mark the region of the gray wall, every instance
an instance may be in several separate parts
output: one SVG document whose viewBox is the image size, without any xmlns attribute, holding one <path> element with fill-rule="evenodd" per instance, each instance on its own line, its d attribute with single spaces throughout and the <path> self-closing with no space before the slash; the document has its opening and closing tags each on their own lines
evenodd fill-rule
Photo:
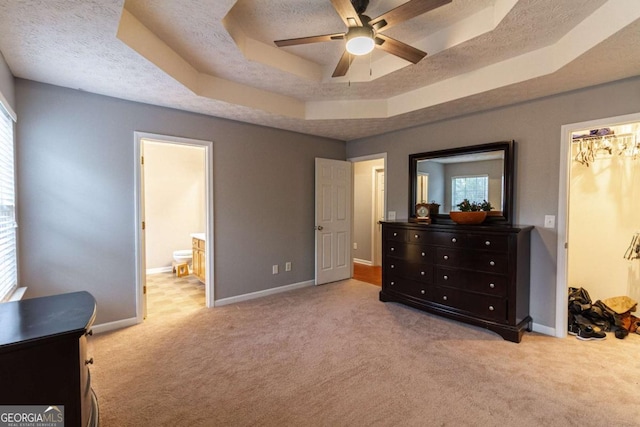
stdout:
<svg viewBox="0 0 640 427">
<path fill-rule="evenodd" d="M 29 287 L 27 297 L 81 290 L 89 290 L 98 300 L 97 324 L 135 317 L 134 202 L 134 131 L 140 131 L 213 141 L 215 264 L 215 298 L 219 299 L 310 280 L 314 278 L 314 157 L 345 159 L 345 142 L 310 136 L 121 100 L 53 86 L 16 79 L 17 115 L 17 157 L 21 261 L 20 265 L 21 283 Z M 271 275 L 271 264 L 281 264 L 280 275 Z M 292 261 L 292 272 L 284 272 L 283 263 Z"/>
<path fill-rule="evenodd" d="M 551 327 L 555 327 L 555 303 L 557 244 L 557 230 L 542 228 L 545 214 L 558 215 L 559 163 L 561 135 L 561 126 L 565 124 L 640 112 L 640 77 L 621 81 L 555 96 L 403 130 L 384 135 L 348 142 L 346 155 L 350 158 L 382 152 L 387 152 L 387 210 L 396 211 L 398 218 L 407 218 L 408 194 L 408 154 L 513 139 L 517 142 L 516 153 L 515 222 L 536 226 L 532 236 L 531 283 L 531 314 L 535 323 Z"/>
</svg>

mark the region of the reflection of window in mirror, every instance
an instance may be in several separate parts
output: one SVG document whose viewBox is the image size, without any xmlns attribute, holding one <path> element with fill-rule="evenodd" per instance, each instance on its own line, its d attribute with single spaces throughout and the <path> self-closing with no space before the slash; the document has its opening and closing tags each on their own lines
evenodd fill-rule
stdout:
<svg viewBox="0 0 640 427">
<path fill-rule="evenodd" d="M 475 175 L 471 176 L 458 176 L 452 177 L 452 201 L 451 210 L 457 210 L 457 205 L 467 198 L 471 202 L 475 202 L 480 203 L 484 200 L 488 200 L 488 175 Z"/>
<path fill-rule="evenodd" d="M 428 184 L 429 174 L 418 174 L 417 179 L 417 199 L 418 203 L 428 203 Z"/>
</svg>

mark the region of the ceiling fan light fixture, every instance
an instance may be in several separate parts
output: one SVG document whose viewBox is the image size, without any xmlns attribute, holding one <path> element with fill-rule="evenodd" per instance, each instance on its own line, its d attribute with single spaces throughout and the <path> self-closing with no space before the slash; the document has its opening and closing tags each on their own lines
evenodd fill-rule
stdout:
<svg viewBox="0 0 640 427">
<path fill-rule="evenodd" d="M 346 50 L 353 55 L 364 55 L 369 53 L 375 48 L 374 33 L 373 28 L 366 26 L 361 27 L 351 27 L 346 35 L 347 42 L 346 43 Z"/>
</svg>

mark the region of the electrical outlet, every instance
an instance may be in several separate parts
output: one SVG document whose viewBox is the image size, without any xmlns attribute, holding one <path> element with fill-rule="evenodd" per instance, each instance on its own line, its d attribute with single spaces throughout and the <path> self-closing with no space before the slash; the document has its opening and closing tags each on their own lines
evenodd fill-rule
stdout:
<svg viewBox="0 0 640 427">
<path fill-rule="evenodd" d="M 545 215 L 544 223 L 544 227 L 547 228 L 554 228 L 555 226 L 555 216 L 553 215 Z"/>
<path fill-rule="evenodd" d="M 358 245 L 355 241 L 353 244 L 353 249 L 356 250 L 358 249 Z"/>
<path fill-rule="evenodd" d="M 286 262 L 285 265 L 285 271 L 291 271 L 292 267 L 292 266 L 291 262 Z"/>
<path fill-rule="evenodd" d="M 278 272 L 279 268 L 278 270 L 278 265 L 273 265 L 272 268 L 272 274 L 278 274 L 279 270 Z"/>
<path fill-rule="evenodd" d="M 389 221 L 393 221 L 396 220 L 396 211 L 389 211 L 388 214 L 388 219 Z"/>
</svg>

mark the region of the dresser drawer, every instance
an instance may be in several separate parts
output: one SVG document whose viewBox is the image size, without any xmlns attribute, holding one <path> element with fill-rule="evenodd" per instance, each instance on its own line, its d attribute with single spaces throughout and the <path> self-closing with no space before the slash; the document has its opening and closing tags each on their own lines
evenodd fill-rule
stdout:
<svg viewBox="0 0 640 427">
<path fill-rule="evenodd" d="M 409 279 L 430 284 L 433 283 L 433 276 L 434 270 L 432 265 L 428 264 L 421 264 L 411 263 L 401 260 L 391 259 L 391 258 L 384 261 L 384 265 L 383 267 L 390 275 Z"/>
<path fill-rule="evenodd" d="M 431 237 L 431 243 L 435 245 L 441 246 L 454 247 L 465 247 L 467 238 L 467 236 L 465 233 L 457 232 L 435 232 Z"/>
<path fill-rule="evenodd" d="M 415 230 L 407 230 L 407 235 L 409 243 L 423 244 L 431 243 L 432 239 L 433 233 L 427 230 Z"/>
<path fill-rule="evenodd" d="M 395 228 L 385 228 L 384 235 L 384 239 L 390 241 L 405 242 L 406 240 L 406 236 L 407 230 Z"/>
<path fill-rule="evenodd" d="M 451 248 L 437 247 L 436 252 L 434 263 L 440 265 L 462 268 L 467 268 L 466 263 L 466 251 L 458 249 Z"/>
<path fill-rule="evenodd" d="M 433 284 L 440 286 L 444 286 L 457 288 L 469 291 L 482 293 L 494 296 L 507 297 L 507 280 L 506 276 L 460 270 L 442 267 L 435 267 Z"/>
<path fill-rule="evenodd" d="M 475 251 L 469 251 L 466 255 L 466 266 L 472 269 L 485 272 L 489 272 L 499 274 L 506 274 L 508 271 L 508 257 L 504 254 Z"/>
<path fill-rule="evenodd" d="M 507 320 L 507 303 L 503 298 L 471 293 L 456 289 L 434 286 L 427 289 L 429 300 L 435 303 L 466 312 L 472 316 L 495 321 L 504 322 Z"/>
<path fill-rule="evenodd" d="M 431 246 L 411 245 L 407 245 L 404 252 L 406 260 L 413 263 L 429 264 L 433 264 L 434 258 L 436 254 L 435 247 Z"/>
<path fill-rule="evenodd" d="M 408 245 L 406 243 L 393 241 L 385 241 L 384 244 L 385 251 L 385 255 L 392 257 L 399 258 L 404 258 L 406 257 Z"/>
<path fill-rule="evenodd" d="M 405 278 L 392 275 L 387 275 L 383 283 L 383 290 L 401 294 L 415 298 L 427 300 L 431 299 L 430 297 L 433 286 L 428 284 L 416 282 Z"/>
<path fill-rule="evenodd" d="M 481 271 L 499 274 L 506 274 L 508 271 L 508 258 L 505 254 L 482 251 L 466 250 L 441 247 L 437 248 L 434 262 L 436 265 Z"/>
<path fill-rule="evenodd" d="M 507 252 L 508 248 L 508 236 L 493 235 L 487 234 L 488 235 L 480 234 L 472 234 L 467 237 L 467 247 L 470 249 L 483 250 L 487 250 L 501 252 Z"/>
</svg>

